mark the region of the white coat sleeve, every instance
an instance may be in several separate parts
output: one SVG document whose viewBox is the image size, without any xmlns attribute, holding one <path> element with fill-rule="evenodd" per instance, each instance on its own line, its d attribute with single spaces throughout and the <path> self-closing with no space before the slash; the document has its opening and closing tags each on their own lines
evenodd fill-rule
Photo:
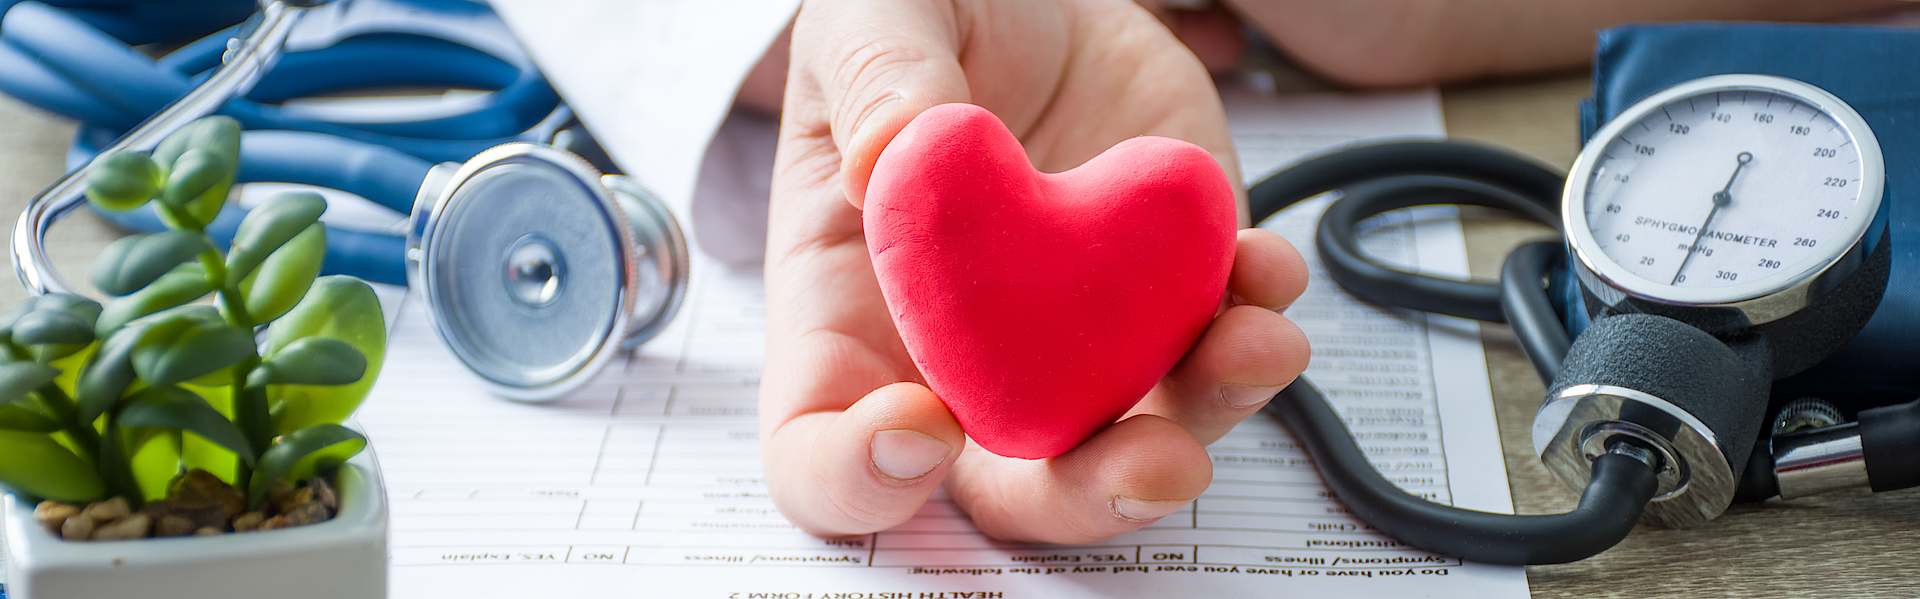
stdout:
<svg viewBox="0 0 1920 599">
<path fill-rule="evenodd" d="M 492 4 L 552 84 L 621 169 L 662 197 L 684 223 L 694 216 L 692 204 L 703 158 L 742 81 L 794 16 L 801 0 L 490 0 Z M 686 226 L 694 244 L 705 226 Z"/>
</svg>

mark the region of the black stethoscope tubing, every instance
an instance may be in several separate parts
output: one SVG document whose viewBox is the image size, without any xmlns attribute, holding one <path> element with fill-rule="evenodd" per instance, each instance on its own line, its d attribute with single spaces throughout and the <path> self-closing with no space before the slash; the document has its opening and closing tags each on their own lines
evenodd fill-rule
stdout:
<svg viewBox="0 0 1920 599">
<path fill-rule="evenodd" d="M 1329 206 L 1316 229 L 1315 246 L 1329 275 L 1352 295 L 1370 303 L 1509 324 L 1544 381 L 1554 378 L 1570 342 L 1547 294 L 1545 279 L 1552 266 L 1564 260 L 1563 244 L 1527 243 L 1508 257 L 1500 284 L 1454 280 L 1407 272 L 1382 263 L 1360 252 L 1355 228 L 1363 220 L 1390 210 L 1433 204 L 1475 205 L 1504 210 L 1556 229 L 1564 173 L 1501 150 L 1457 141 L 1422 141 L 1358 147 L 1313 158 L 1272 175 L 1249 189 L 1250 208 L 1256 223 L 1298 202 L 1336 189 L 1343 195 Z M 1360 450 L 1343 421 L 1303 375 L 1263 408 L 1292 430 L 1335 495 L 1369 525 L 1413 547 L 1479 562 L 1520 565 L 1570 562 L 1589 557 L 1615 545 L 1629 533 L 1656 490 L 1657 459 L 1627 441 L 1614 445 L 1594 462 L 1592 476 L 1575 510 L 1551 515 L 1506 515 L 1456 508 L 1406 493 L 1382 476 Z"/>
</svg>

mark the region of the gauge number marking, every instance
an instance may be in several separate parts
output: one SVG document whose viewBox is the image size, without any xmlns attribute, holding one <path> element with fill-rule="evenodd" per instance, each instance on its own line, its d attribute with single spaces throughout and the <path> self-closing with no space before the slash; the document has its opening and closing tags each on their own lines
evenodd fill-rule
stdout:
<svg viewBox="0 0 1920 599">
<path fill-rule="evenodd" d="M 1720 287 L 1783 275 L 1826 241 L 1844 233 L 1857 207 L 1860 155 L 1849 132 L 1828 114 L 1807 103 L 1774 91 L 1752 90 L 1739 94 L 1713 92 L 1715 107 L 1700 112 L 1696 103 L 1705 93 L 1675 100 L 1639 116 L 1641 131 L 1609 140 L 1586 188 L 1586 219 L 1595 239 L 1609 241 L 1601 250 L 1614 262 L 1642 278 L 1683 287 Z M 1811 118 L 1778 124 L 1778 116 L 1796 113 L 1800 107 L 1810 108 Z"/>
</svg>

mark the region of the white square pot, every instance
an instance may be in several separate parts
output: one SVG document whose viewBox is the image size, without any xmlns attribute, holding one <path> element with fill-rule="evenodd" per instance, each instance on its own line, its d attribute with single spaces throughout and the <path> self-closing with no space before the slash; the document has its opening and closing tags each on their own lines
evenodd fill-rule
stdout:
<svg viewBox="0 0 1920 599">
<path fill-rule="evenodd" d="M 6 599 L 102 599 L 123 597 L 149 599 L 219 599 L 234 598 L 317 599 L 384 598 L 387 594 L 387 498 L 371 446 L 340 467 L 334 483 L 340 509 L 336 517 L 321 523 L 263 532 L 118 541 L 68 542 L 40 527 L 32 517 L 34 506 L 8 493 L 3 505 L 7 556 Z"/>
</svg>

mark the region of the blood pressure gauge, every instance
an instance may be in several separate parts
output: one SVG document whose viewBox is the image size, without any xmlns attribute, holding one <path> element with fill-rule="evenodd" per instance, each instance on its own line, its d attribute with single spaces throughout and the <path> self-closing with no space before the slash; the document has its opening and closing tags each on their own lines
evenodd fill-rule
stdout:
<svg viewBox="0 0 1920 599">
<path fill-rule="evenodd" d="M 1562 216 L 1582 294 L 1577 338 L 1534 421 L 1534 445 L 1548 469 L 1565 484 L 1578 489 L 1589 481 L 1589 462 L 1624 437 L 1657 455 L 1658 485 L 1642 519 L 1661 525 L 1686 526 L 1714 518 L 1728 506 L 1754 453 L 1770 451 L 1761 434 L 1773 382 L 1823 361 L 1863 327 L 1883 296 L 1890 259 L 1882 201 L 1884 170 L 1879 144 L 1860 115 L 1831 93 L 1799 81 L 1762 75 L 1725 75 L 1692 80 L 1655 94 L 1628 108 L 1596 133 L 1573 165 L 1562 199 Z M 1782 496 L 1828 483 L 1779 475 Z M 1832 480 L 1850 481 L 1860 461 L 1836 460 L 1845 473 Z"/>
<path fill-rule="evenodd" d="M 1670 306 L 1734 308 L 1745 325 L 1775 321 L 1807 306 L 1822 290 L 1818 282 L 1846 276 L 1858 261 L 1845 258 L 1881 232 L 1872 227 L 1879 215 L 1884 169 L 1878 143 L 1859 114 L 1831 93 L 1795 80 L 1761 75 L 1724 75 L 1693 80 L 1650 97 L 1629 108 L 1596 134 L 1573 167 L 1563 205 L 1564 223 L 1584 284 L 1606 304 L 1616 305 L 1629 298 Z"/>
</svg>

